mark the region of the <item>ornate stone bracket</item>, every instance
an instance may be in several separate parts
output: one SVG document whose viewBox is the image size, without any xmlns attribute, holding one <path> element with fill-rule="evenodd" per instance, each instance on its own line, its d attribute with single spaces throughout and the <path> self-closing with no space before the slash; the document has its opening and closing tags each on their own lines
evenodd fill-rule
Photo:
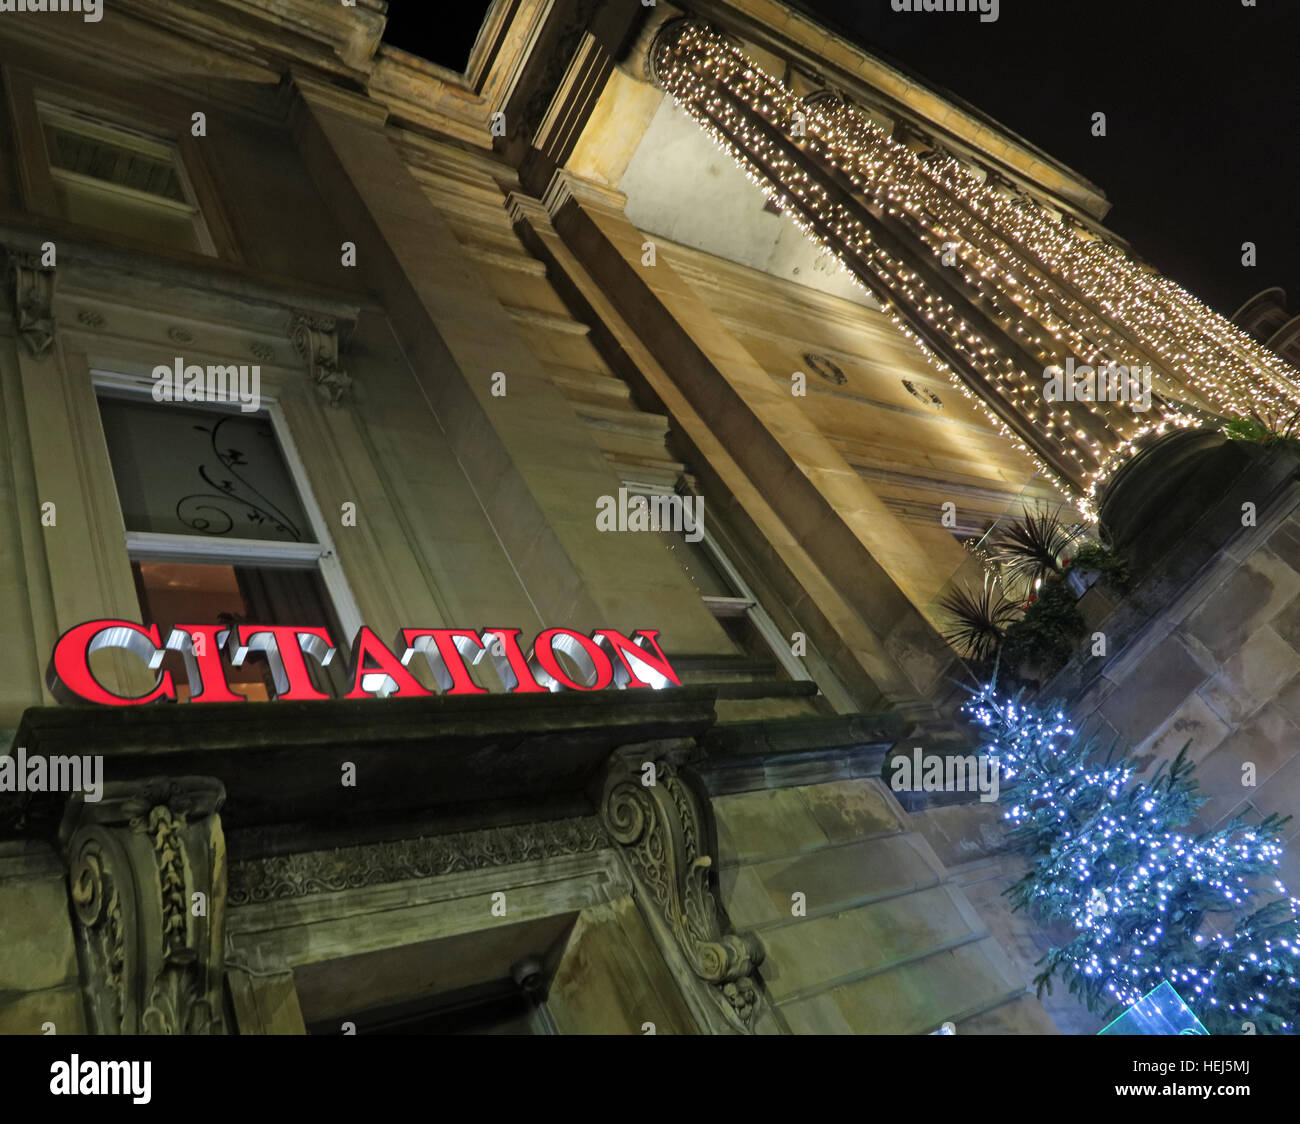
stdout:
<svg viewBox="0 0 1300 1124">
<path fill-rule="evenodd" d="M 295 313 L 291 326 L 291 337 L 301 359 L 307 364 L 309 372 L 319 394 L 332 407 L 340 407 L 351 394 L 353 383 L 343 366 L 340 354 L 340 331 L 338 322 L 332 317 L 310 313 Z"/>
<path fill-rule="evenodd" d="M 55 268 L 41 266 L 41 255 L 33 252 L 10 250 L 7 257 L 6 282 L 13 308 L 15 329 L 33 356 L 40 357 L 52 348 L 56 332 L 53 305 Z"/>
<path fill-rule="evenodd" d="M 210 777 L 158 778 L 106 786 L 101 803 L 87 803 L 79 795 L 70 802 L 60 834 L 67 860 L 89 1030 L 99 1034 L 225 1034 L 222 1003 L 223 929 L 226 889 L 226 852 L 218 810 L 226 797 L 223 785 Z"/>
<path fill-rule="evenodd" d="M 693 742 L 669 742 L 627 747 L 612 757 L 603 787 L 600 812 L 607 832 L 622 848 L 633 874 L 656 918 L 666 930 L 731 1030 L 750 1033 L 765 1001 L 753 975 L 765 955 L 757 937 L 725 932 L 715 892 L 712 857 L 708 852 L 709 825 L 703 812 L 705 802 L 681 766 L 694 746 Z M 646 783 L 651 773 L 645 766 L 653 765 L 653 784 Z"/>
</svg>

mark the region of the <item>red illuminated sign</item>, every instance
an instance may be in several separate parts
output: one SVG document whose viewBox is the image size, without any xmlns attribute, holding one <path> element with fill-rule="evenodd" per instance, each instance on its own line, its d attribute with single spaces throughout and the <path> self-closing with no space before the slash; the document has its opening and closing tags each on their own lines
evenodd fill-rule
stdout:
<svg viewBox="0 0 1300 1124">
<path fill-rule="evenodd" d="M 137 706 L 178 698 L 171 671 L 160 668 L 169 649 L 183 655 L 191 703 L 247 701 L 230 689 L 224 673 L 223 648 L 232 666 L 241 666 L 251 653 L 261 653 L 269 664 L 276 699 L 313 701 L 329 699 L 312 684 L 307 658 L 326 667 L 337 653 L 327 629 L 313 626 L 242 624 L 232 628 L 220 625 L 178 624 L 164 644 L 158 626 L 107 619 L 85 622 L 65 631 L 56 645 L 45 677 L 49 688 L 61 703 L 84 701 L 109 706 Z M 520 629 L 402 629 L 391 649 L 367 626 L 354 636 L 346 678 L 349 686 L 345 699 L 428 696 L 435 693 L 422 685 L 408 667 L 417 655 L 425 660 L 441 694 L 486 694 L 469 669 L 488 658 L 511 694 L 566 690 L 595 691 L 611 688 L 658 688 L 681 683 L 657 642 L 658 630 L 636 630 L 631 637 L 611 629 L 596 629 L 589 636 L 567 628 L 548 628 L 539 634 L 527 656 L 519 642 Z M 90 655 L 109 648 L 129 652 L 160 674 L 153 689 L 138 697 L 123 697 L 100 684 L 90 668 Z"/>
</svg>

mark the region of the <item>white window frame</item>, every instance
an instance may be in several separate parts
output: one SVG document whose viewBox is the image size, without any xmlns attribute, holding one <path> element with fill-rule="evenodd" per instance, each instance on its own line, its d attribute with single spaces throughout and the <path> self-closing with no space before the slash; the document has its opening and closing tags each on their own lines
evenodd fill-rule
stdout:
<svg viewBox="0 0 1300 1124">
<path fill-rule="evenodd" d="M 792 653 L 787 639 L 776 626 L 716 538 L 708 531 L 705 519 L 701 520 L 699 528 L 704 543 L 712 559 L 732 586 L 741 592 L 739 597 L 700 596 L 715 618 L 732 617 L 747 617 L 780 664 L 794 680 L 814 681 L 803 661 Z M 635 480 L 623 480 L 629 494 L 668 496 L 697 495 L 685 481 L 680 481 L 676 488 Z"/>
<path fill-rule="evenodd" d="M 222 409 L 220 404 L 186 404 L 220 413 L 237 413 L 246 417 L 263 417 L 270 421 L 287 469 L 316 541 L 308 544 L 244 539 L 209 539 L 198 536 L 126 531 L 125 544 L 130 560 L 259 566 L 270 568 L 314 569 L 319 573 L 344 636 L 336 639 L 336 646 L 350 645 L 364 622 L 341 565 L 326 520 L 312 492 L 304 464 L 293 441 L 285 414 L 274 395 L 262 394 L 262 406 L 255 412 Z M 153 399 L 154 379 L 91 367 L 92 384 L 98 401 L 101 390 L 108 392 L 104 397 L 144 401 L 160 411 L 168 406 Z"/>
</svg>

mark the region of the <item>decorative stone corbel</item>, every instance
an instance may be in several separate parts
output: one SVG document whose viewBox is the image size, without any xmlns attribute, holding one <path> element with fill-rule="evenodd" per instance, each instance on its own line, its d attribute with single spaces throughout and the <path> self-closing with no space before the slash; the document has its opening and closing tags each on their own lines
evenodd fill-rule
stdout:
<svg viewBox="0 0 1300 1124">
<path fill-rule="evenodd" d="M 340 407 L 351 391 L 352 380 L 343 367 L 340 355 L 340 332 L 338 323 L 333 317 L 311 313 L 295 313 L 291 326 L 291 337 L 301 359 L 306 363 L 318 393 L 331 407 Z"/>
<path fill-rule="evenodd" d="M 725 932 L 715 891 L 710 825 L 703 812 L 708 798 L 700 795 L 683 762 L 695 748 L 693 741 L 652 743 L 620 749 L 611 759 L 602 789 L 601 814 L 606 831 L 622 848 L 635 880 L 659 927 L 666 931 L 693 973 L 696 992 L 708 992 L 713 1017 L 704 1011 L 705 1021 L 716 1024 L 719 1011 L 729 1029 L 750 1034 L 765 1001 L 753 976 L 765 953 L 757 937 Z"/>
<path fill-rule="evenodd" d="M 70 801 L 60 834 L 68 865 L 78 949 L 90 1031 L 99 1034 L 225 1034 L 222 1000 L 224 911 L 226 892 L 226 853 L 219 811 L 226 794 L 221 782 L 208 777 L 182 777 L 106 785 L 101 802 L 89 803 L 79 794 Z"/>
<path fill-rule="evenodd" d="M 41 265 L 41 256 L 37 253 L 10 249 L 7 254 L 6 283 L 13 310 L 15 329 L 33 356 L 40 357 L 52 347 L 56 332 L 53 305 L 55 268 Z"/>
</svg>

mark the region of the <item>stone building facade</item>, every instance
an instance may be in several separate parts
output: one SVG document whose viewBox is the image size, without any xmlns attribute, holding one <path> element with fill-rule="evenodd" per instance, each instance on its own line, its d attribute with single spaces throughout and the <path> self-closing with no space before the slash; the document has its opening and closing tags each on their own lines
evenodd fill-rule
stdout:
<svg viewBox="0 0 1300 1124">
<path fill-rule="evenodd" d="M 653 64 L 673 18 L 705 19 L 802 97 L 851 99 L 895 138 L 957 157 L 1100 239 L 1107 205 L 1099 189 L 970 109 L 954 105 L 775 0 L 698 0 L 679 9 L 613 0 L 496 0 L 464 74 L 385 46 L 382 2 L 121 0 L 99 23 L 25 13 L 0 18 L 5 107 L 0 209 L 8 294 L 0 353 L 0 730 L 14 755 L 103 757 L 103 799 L 38 791 L 0 795 L 0 1031 L 123 1033 L 559 1032 L 774 1033 L 1052 1033 L 1057 1027 L 1027 988 L 1024 952 L 948 870 L 943 830 L 906 813 L 880 778 L 884 757 L 901 739 L 951 742 L 956 658 L 941 637 L 936 600 L 970 561 L 960 542 L 1020 503 L 1058 497 L 1039 472 L 1040 447 L 928 364 L 873 291 L 856 283 L 672 101 Z M 385 640 L 404 629 L 653 631 L 680 686 L 589 691 L 583 663 L 561 662 L 576 689 L 524 691 L 500 652 L 471 664 L 474 689 L 445 691 L 448 664 L 411 662 L 420 697 L 390 697 L 345 657 L 364 624 Z M 62 705 L 51 653 L 84 621 L 159 624 L 152 644 L 119 627 L 88 660 L 96 684 L 124 700 L 155 691 L 160 669 L 193 698 L 201 652 L 167 630 L 198 615 L 227 629 L 294 625 L 325 630 L 338 658 L 301 672 L 326 699 L 286 699 L 285 654 L 240 638 L 221 666 L 236 701 L 124 706 Z M 257 369 L 256 402 L 158 401 L 156 369 Z M 703 532 L 602 530 L 602 501 L 703 500 Z"/>
</svg>

